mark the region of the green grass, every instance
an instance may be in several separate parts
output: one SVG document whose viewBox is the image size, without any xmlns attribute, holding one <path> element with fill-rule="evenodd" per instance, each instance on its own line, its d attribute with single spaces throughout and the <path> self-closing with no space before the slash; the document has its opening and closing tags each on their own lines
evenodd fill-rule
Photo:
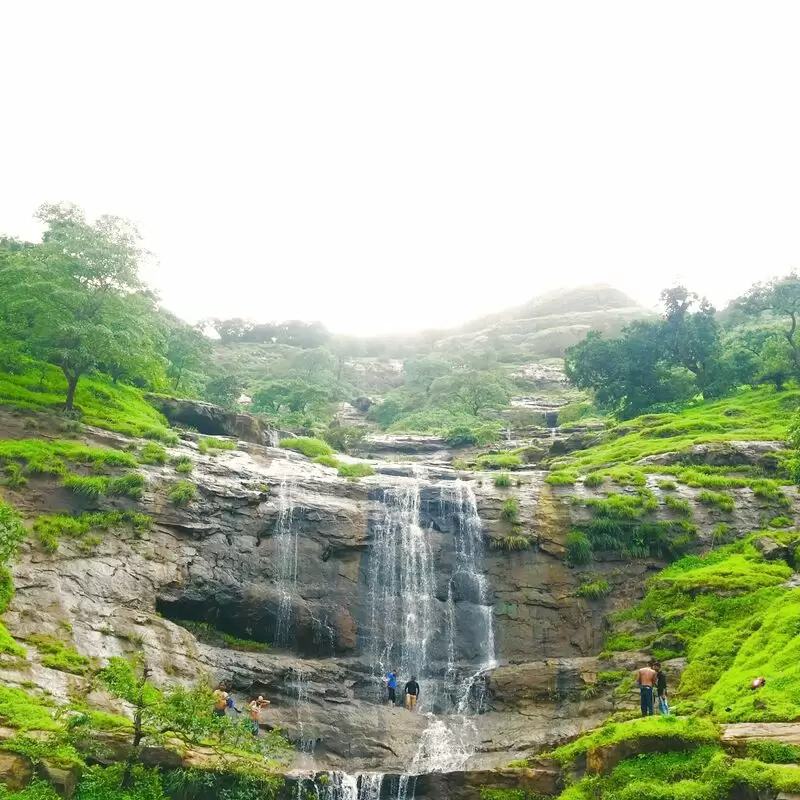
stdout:
<svg viewBox="0 0 800 800">
<path fill-rule="evenodd" d="M 563 766 L 574 763 L 578 757 L 595 748 L 633 739 L 648 740 L 656 740 L 668 738 L 683 740 L 688 747 L 716 743 L 720 737 L 716 727 L 711 721 L 698 718 L 679 718 L 674 716 L 637 719 L 622 723 L 609 723 L 547 754 Z"/>
<path fill-rule="evenodd" d="M 18 644 L 9 633 L 5 626 L 0 622 L 0 654 L 6 654 L 20 658 L 24 658 L 26 654 L 25 648 Z"/>
<path fill-rule="evenodd" d="M 591 488 L 595 488 L 603 484 L 604 480 L 604 475 L 599 471 L 595 471 L 587 474 L 584 479 L 584 486 Z"/>
<path fill-rule="evenodd" d="M 692 505 L 686 500 L 669 495 L 665 497 L 665 505 L 671 510 L 680 516 L 691 517 L 692 515 Z"/>
<path fill-rule="evenodd" d="M 363 463 L 359 463 L 343 464 L 345 463 L 339 465 L 338 472 L 339 476 L 351 479 L 356 479 L 362 477 L 367 477 L 375 474 L 375 470 L 371 465 Z"/>
<path fill-rule="evenodd" d="M 702 490 L 698 496 L 698 500 L 701 504 L 714 506 L 727 513 L 732 513 L 735 507 L 735 503 L 733 497 L 725 493 L 715 492 L 708 490 Z"/>
<path fill-rule="evenodd" d="M 592 546 L 587 536 L 583 533 L 579 531 L 571 531 L 567 536 L 565 540 L 566 554 L 566 562 L 571 566 L 577 566 L 586 564 L 590 562 L 592 558 Z"/>
<path fill-rule="evenodd" d="M 189 456 L 184 455 L 172 459 L 170 463 L 173 465 L 177 473 L 182 474 L 190 474 L 194 468 L 193 462 Z"/>
<path fill-rule="evenodd" d="M 33 526 L 33 532 L 42 548 L 48 552 L 56 552 L 61 538 L 68 538 L 85 542 L 88 533 L 98 530 L 109 531 L 116 530 L 129 524 L 137 534 L 150 529 L 153 520 L 147 515 L 136 511 L 87 513 L 76 516 L 61 514 L 49 514 L 38 517 Z"/>
<path fill-rule="evenodd" d="M 321 456 L 331 456 L 334 452 L 333 448 L 326 442 L 320 439 L 309 437 L 297 437 L 293 438 L 282 439 L 279 443 L 280 447 L 298 452 L 312 459 Z"/>
<path fill-rule="evenodd" d="M 517 498 L 508 498 L 503 502 L 500 514 L 500 518 L 505 521 L 513 524 L 517 524 L 519 520 L 519 504 Z"/>
<path fill-rule="evenodd" d="M 13 463 L 9 463 L 4 466 L 2 471 L 5 477 L 0 483 L 12 489 L 22 489 L 28 482 L 27 478 L 23 475 L 19 464 Z"/>
<path fill-rule="evenodd" d="M 114 383 L 100 376 L 81 378 L 76 392 L 75 406 L 82 422 L 128 435 L 167 439 L 171 438 L 165 418 L 144 400 L 142 392 L 132 387 Z M 23 409 L 56 412 L 63 408 L 66 392 L 66 381 L 60 369 L 46 364 L 39 364 L 19 375 L 0 374 L 0 404 Z"/>
<path fill-rule="evenodd" d="M 172 504 L 178 507 L 184 507 L 197 498 L 197 488 L 195 484 L 189 481 L 182 480 L 174 483 L 169 490 L 168 497 Z"/>
<path fill-rule="evenodd" d="M 551 485 L 558 486 L 571 486 L 575 484 L 577 480 L 577 473 L 562 471 L 557 471 L 549 474 L 546 479 L 546 482 Z"/>
<path fill-rule="evenodd" d="M 674 481 L 663 479 L 658 481 L 658 487 L 663 491 L 673 491 L 677 490 L 677 485 Z"/>
<path fill-rule="evenodd" d="M 532 544 L 530 538 L 523 536 L 513 535 L 491 539 L 491 547 L 497 550 L 509 552 L 513 552 L 528 549 Z"/>
<path fill-rule="evenodd" d="M 604 441 L 593 447 L 570 454 L 559 461 L 575 471 L 589 471 L 622 464 L 633 464 L 645 456 L 684 450 L 698 443 L 738 440 L 786 440 L 792 413 L 800 407 L 800 390 L 795 389 L 779 392 L 767 387 L 744 390 L 721 400 L 702 402 L 687 408 L 679 414 L 648 414 L 620 424 L 603 434 Z"/>
<path fill-rule="evenodd" d="M 505 473 L 502 473 L 493 477 L 493 485 L 498 488 L 507 488 L 511 486 L 511 479 L 509 475 Z"/>
<path fill-rule="evenodd" d="M 24 439 L 20 440 L 0 440 L 0 461 L 22 461 L 27 471 L 32 473 L 63 474 L 66 470 L 63 461 L 87 465 L 101 465 L 111 467 L 121 467 L 134 468 L 138 465 L 136 458 L 128 452 L 106 448 L 97 448 L 66 440 L 47 441 L 39 439 Z"/>
<path fill-rule="evenodd" d="M 154 442 L 148 442 L 143 447 L 139 456 L 139 461 L 144 464 L 157 465 L 164 465 L 167 460 L 167 453 L 164 447 Z"/>
<path fill-rule="evenodd" d="M 772 518 L 769 522 L 770 527 L 777 528 L 786 528 L 790 527 L 794 524 L 792 519 L 788 517 L 784 516 L 777 516 L 779 517 Z"/>
<path fill-rule="evenodd" d="M 197 441 L 198 445 L 198 449 L 202 452 L 206 452 L 209 450 L 237 450 L 237 442 L 230 439 L 211 437 L 199 437 Z"/>
<path fill-rule="evenodd" d="M 137 500 L 142 498 L 146 481 L 143 475 L 136 473 L 130 473 L 117 477 L 67 475 L 63 481 L 63 485 L 74 493 L 82 496 L 88 499 L 95 500 L 102 496 L 122 496 Z"/>
<path fill-rule="evenodd" d="M 314 458 L 313 462 L 330 468 L 339 469 L 342 463 L 334 455 L 321 455 Z"/>
<path fill-rule="evenodd" d="M 601 599 L 606 596 L 611 592 L 611 587 L 607 580 L 599 577 L 592 577 L 579 585 L 575 592 L 577 596 L 587 599 L 596 600 Z"/>
<path fill-rule="evenodd" d="M 4 725 L 24 731 L 29 730 L 54 731 L 60 730 L 61 726 L 53 717 L 53 708 L 45 703 L 39 698 L 33 696 L 20 689 L 8 687 L 0 684 L 0 721 Z"/>
<path fill-rule="evenodd" d="M 479 455 L 476 461 L 478 469 L 487 470 L 512 470 L 523 466 L 522 460 L 516 453 L 490 453 Z"/>
<path fill-rule="evenodd" d="M 33 634 L 27 638 L 27 642 L 34 645 L 42 656 L 42 665 L 53 669 L 78 675 L 85 675 L 89 670 L 91 663 L 89 658 L 80 654 L 60 640 L 46 634 Z"/>
</svg>

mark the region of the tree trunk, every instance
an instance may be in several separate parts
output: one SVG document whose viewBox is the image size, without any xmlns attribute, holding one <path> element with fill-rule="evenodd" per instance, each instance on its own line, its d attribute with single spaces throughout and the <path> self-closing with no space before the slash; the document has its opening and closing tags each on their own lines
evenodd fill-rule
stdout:
<svg viewBox="0 0 800 800">
<path fill-rule="evenodd" d="M 64 408 L 67 412 L 73 410 L 75 392 L 79 381 L 80 374 L 71 375 L 65 370 L 64 372 L 68 382 L 67 393 Z"/>
</svg>

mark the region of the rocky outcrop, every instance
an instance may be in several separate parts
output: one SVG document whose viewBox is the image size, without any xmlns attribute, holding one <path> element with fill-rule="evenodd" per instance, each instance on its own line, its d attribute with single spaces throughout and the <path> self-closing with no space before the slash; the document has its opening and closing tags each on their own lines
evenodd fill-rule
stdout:
<svg viewBox="0 0 800 800">
<path fill-rule="evenodd" d="M 774 472 L 778 466 L 777 454 L 784 450 L 786 446 L 783 442 L 769 441 L 728 441 L 698 444 L 677 452 L 670 452 L 645 457 L 639 460 L 638 464 L 644 466 L 697 465 L 723 467 L 753 466 L 768 472 Z"/>
<path fill-rule="evenodd" d="M 214 404 L 196 400 L 183 399 L 153 394 L 147 394 L 146 398 L 148 402 L 160 411 L 170 423 L 193 428 L 201 434 L 207 435 L 232 437 L 238 440 L 264 445 L 277 444 L 278 433 L 261 418 L 249 414 L 230 411 Z"/>
</svg>

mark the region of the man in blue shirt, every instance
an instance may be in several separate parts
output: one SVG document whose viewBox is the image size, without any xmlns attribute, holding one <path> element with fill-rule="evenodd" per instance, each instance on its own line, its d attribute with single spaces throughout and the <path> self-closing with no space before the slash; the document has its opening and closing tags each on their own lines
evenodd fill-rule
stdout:
<svg viewBox="0 0 800 800">
<path fill-rule="evenodd" d="M 384 680 L 388 690 L 388 699 L 390 704 L 395 705 L 396 702 L 397 674 L 395 670 L 388 672 Z"/>
</svg>

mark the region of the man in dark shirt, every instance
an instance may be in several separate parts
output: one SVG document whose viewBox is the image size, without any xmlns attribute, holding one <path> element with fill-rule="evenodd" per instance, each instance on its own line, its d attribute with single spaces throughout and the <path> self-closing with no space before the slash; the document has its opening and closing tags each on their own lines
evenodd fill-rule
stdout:
<svg viewBox="0 0 800 800">
<path fill-rule="evenodd" d="M 405 707 L 410 711 L 415 709 L 417 701 L 420 691 L 420 687 L 415 676 L 412 676 L 411 680 L 405 684 Z"/>
</svg>

